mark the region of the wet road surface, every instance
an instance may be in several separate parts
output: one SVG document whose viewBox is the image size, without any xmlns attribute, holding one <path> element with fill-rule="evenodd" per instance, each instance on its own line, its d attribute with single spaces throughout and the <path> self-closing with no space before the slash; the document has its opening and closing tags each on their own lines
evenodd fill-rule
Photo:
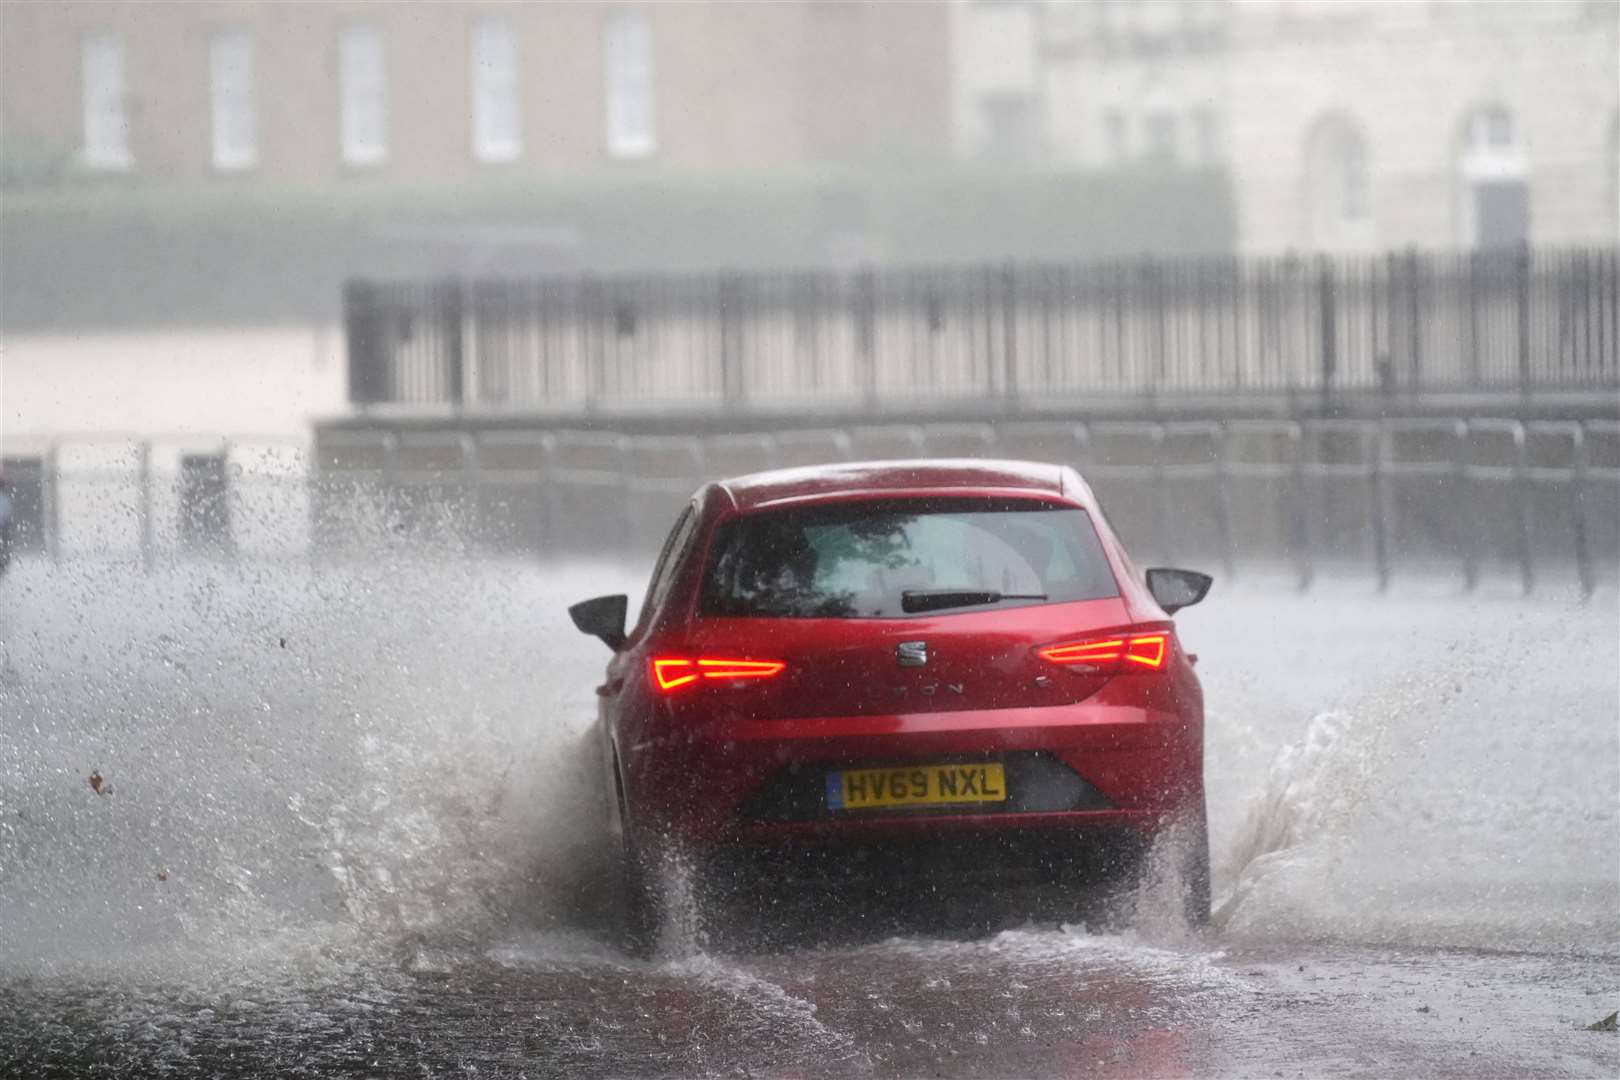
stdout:
<svg viewBox="0 0 1620 1080">
<path fill-rule="evenodd" d="M 1053 929 L 1004 932 L 978 941 L 898 939 L 854 949 L 810 950 L 750 958 L 696 957 L 644 964 L 627 961 L 583 938 L 532 936 L 476 951 L 425 949 L 396 967 L 307 970 L 292 979 L 219 984 L 40 979 L 0 986 L 0 1064 L 17 1076 L 663 1076 L 667 1075 L 1042 1076 L 1612 1076 L 1620 1074 L 1620 1037 L 1583 1029 L 1614 1006 L 1617 974 L 1613 959 L 1314 946 L 1204 951 L 1207 946 L 1164 947 Z"/>
<path fill-rule="evenodd" d="M 567 627 L 563 602 L 641 582 L 616 569 L 388 562 L 375 565 L 194 567 L 144 574 L 122 567 L 21 562 L 0 587 L 0 1076 L 885 1076 L 1620 1076 L 1620 1036 L 1584 1029 L 1620 1006 L 1620 694 L 1612 675 L 1620 635 L 1612 590 L 1586 605 L 1436 591 L 1377 599 L 1322 584 L 1306 597 L 1251 582 L 1177 618 L 1205 682 L 1216 925 L 1199 937 L 1150 911 L 1121 928 L 889 929 L 813 947 L 739 948 L 680 933 L 653 963 L 627 959 L 603 928 L 605 850 L 586 728 L 602 650 Z"/>
</svg>

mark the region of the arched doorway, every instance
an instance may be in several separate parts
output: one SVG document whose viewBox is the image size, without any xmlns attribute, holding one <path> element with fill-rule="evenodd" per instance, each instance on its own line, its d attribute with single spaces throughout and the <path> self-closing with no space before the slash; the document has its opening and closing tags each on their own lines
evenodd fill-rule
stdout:
<svg viewBox="0 0 1620 1080">
<path fill-rule="evenodd" d="M 1458 238 L 1460 246 L 1470 249 L 1510 248 L 1530 240 L 1529 166 L 1518 126 L 1512 113 L 1503 106 L 1492 104 L 1476 109 L 1466 117 L 1461 131 L 1457 165 Z"/>
<path fill-rule="evenodd" d="M 1309 238 L 1312 248 L 1338 250 L 1368 246 L 1373 240 L 1372 197 L 1367 142 L 1358 125 L 1345 115 L 1334 113 L 1321 118 L 1312 127 L 1306 141 L 1306 176 Z"/>
</svg>

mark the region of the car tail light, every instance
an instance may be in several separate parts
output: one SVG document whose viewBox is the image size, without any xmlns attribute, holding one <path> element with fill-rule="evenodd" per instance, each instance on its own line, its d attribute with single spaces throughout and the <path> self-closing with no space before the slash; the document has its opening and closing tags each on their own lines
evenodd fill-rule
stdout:
<svg viewBox="0 0 1620 1080">
<path fill-rule="evenodd" d="M 1043 659 L 1059 665 L 1092 671 L 1118 671 L 1122 670 L 1157 671 L 1164 667 L 1170 651 L 1171 633 L 1165 630 L 1154 630 L 1150 632 L 1125 632 L 1044 646 L 1036 650 Z"/>
<path fill-rule="evenodd" d="M 770 679 L 785 669 L 785 663 L 777 661 L 705 657 L 694 658 L 679 657 L 656 657 L 650 663 L 654 685 L 666 694 L 702 680 L 725 681 L 731 682 Z"/>
</svg>

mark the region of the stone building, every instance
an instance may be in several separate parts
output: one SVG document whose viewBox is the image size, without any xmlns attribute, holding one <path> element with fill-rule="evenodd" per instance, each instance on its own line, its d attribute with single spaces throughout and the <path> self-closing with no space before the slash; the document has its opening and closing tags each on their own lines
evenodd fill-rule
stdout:
<svg viewBox="0 0 1620 1080">
<path fill-rule="evenodd" d="M 1620 4 L 1602 0 L 1465 0 L 1393 3 L 1370 0 L 1192 0 L 1186 2 L 988 3 L 966 0 L 955 5 L 953 124 L 966 155 L 1043 160 L 1055 167 L 1092 167 L 1158 157 L 1229 168 L 1239 212 L 1239 245 L 1247 252 L 1311 251 L 1366 252 L 1409 246 L 1464 249 L 1529 242 L 1545 245 L 1615 243 L 1620 224 Z"/>
<path fill-rule="evenodd" d="M 0 138 L 10 153 L 56 156 L 64 169 L 162 181 L 261 177 L 273 181 L 452 181 L 489 173 L 532 175 L 653 166 L 704 171 L 858 159 L 876 155 L 945 155 L 949 151 L 947 42 L 949 9 L 936 5 L 836 2 L 711 3 L 231 2 L 9 2 L 0 12 Z"/>
</svg>

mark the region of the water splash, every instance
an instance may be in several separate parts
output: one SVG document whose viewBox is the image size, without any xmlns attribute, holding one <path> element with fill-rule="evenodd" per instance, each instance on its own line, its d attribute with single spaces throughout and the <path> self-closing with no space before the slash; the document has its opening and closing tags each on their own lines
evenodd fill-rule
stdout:
<svg viewBox="0 0 1620 1080">
<path fill-rule="evenodd" d="M 115 564 L 22 562 L 6 580 L 8 606 L 0 611 L 0 716 L 10 737 L 0 741 L 0 927 L 0 964 L 26 968 L 170 961 L 192 952 L 214 964 L 252 942 L 304 937 L 315 952 L 482 934 L 497 925 L 593 924 L 605 857 L 593 746 L 583 735 L 594 709 L 588 676 L 601 648 L 567 628 L 564 607 L 584 587 L 532 565 L 437 561 L 379 555 L 365 564 L 200 564 L 142 575 Z M 112 793 L 96 793 L 84 778 L 102 774 Z"/>
<path fill-rule="evenodd" d="M 1331 910 L 1350 850 L 1383 802 L 1382 793 L 1390 784 L 1393 747 L 1397 742 L 1410 752 L 1426 744 L 1425 727 L 1459 690 L 1461 680 L 1474 676 L 1475 651 L 1467 633 L 1451 643 L 1451 663 L 1412 667 L 1381 675 L 1351 708 L 1318 713 L 1309 720 L 1302 740 L 1280 748 L 1270 768 L 1264 787 L 1229 844 L 1215 877 L 1230 884 L 1212 911 L 1212 925 L 1225 931 L 1277 933 L 1279 915 L 1296 915 L 1319 901 L 1319 915 Z"/>
<path fill-rule="evenodd" d="M 363 561 L 195 563 L 143 573 L 113 563 L 19 561 L 0 587 L 0 970 L 108 966 L 197 955 L 207 965 L 265 962 L 271 954 L 324 960 L 358 949 L 408 956 L 530 931 L 582 932 L 608 940 L 616 850 L 603 833 L 594 748 L 585 737 L 604 651 L 567 624 L 565 604 L 586 594 L 640 585 L 617 567 L 444 559 L 380 550 Z M 1263 594 L 1191 615 L 1218 621 L 1201 648 L 1213 712 L 1209 731 L 1219 929 L 1236 938 L 1307 936 L 1468 944 L 1612 941 L 1617 894 L 1601 840 L 1614 835 L 1617 762 L 1612 612 L 1516 602 L 1494 607 L 1419 599 L 1342 608 L 1331 650 L 1286 675 L 1253 666 L 1256 638 L 1310 641 L 1321 632 L 1321 603 Z M 1311 716 L 1301 734 L 1246 708 L 1242 727 L 1218 722 L 1234 695 L 1219 684 L 1222 670 L 1292 693 L 1288 716 Z M 1180 913 L 1166 892 L 1137 898 L 1139 932 L 1152 941 L 1180 941 Z M 663 955 L 689 958 L 710 947 L 694 911 L 683 908 Z M 1273 757 L 1263 778 L 1244 775 L 1241 758 Z M 1417 643 L 1429 666 L 1405 675 Z M 1353 695 L 1324 690 L 1323 679 L 1359 687 Z M 92 771 L 104 776 L 110 795 L 91 788 Z M 1342 707 L 1297 709 L 1298 699 Z"/>
<path fill-rule="evenodd" d="M 1280 749 L 1270 770 L 1264 791 L 1255 801 L 1247 818 L 1232 842 L 1219 878 L 1232 882 L 1228 893 L 1216 904 L 1211 921 L 1220 928 L 1234 925 L 1242 909 L 1255 907 L 1254 898 L 1277 884 L 1278 876 L 1301 872 L 1308 863 L 1318 867 L 1329 857 L 1331 843 L 1344 837 L 1343 825 L 1354 815 L 1377 771 L 1378 747 L 1386 730 L 1379 724 L 1358 721 L 1346 712 L 1321 713 L 1309 722 L 1303 740 Z"/>
</svg>

